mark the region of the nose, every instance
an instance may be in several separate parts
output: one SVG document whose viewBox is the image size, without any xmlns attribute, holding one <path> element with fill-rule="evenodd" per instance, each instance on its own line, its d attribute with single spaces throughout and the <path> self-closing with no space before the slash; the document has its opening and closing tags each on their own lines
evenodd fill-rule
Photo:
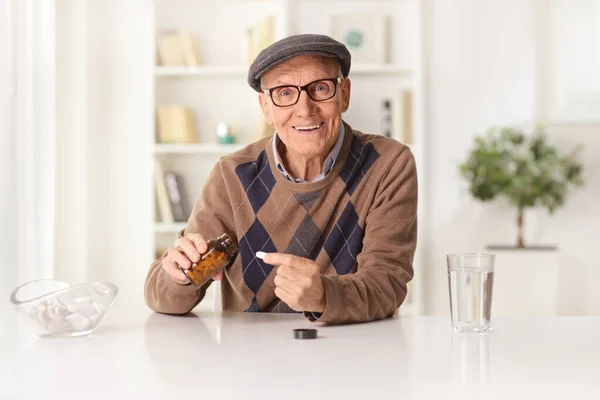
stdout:
<svg viewBox="0 0 600 400">
<path fill-rule="evenodd" d="M 297 116 L 305 116 L 313 114 L 316 110 L 317 106 L 313 100 L 309 96 L 305 89 L 300 92 L 298 101 L 295 106 L 295 112 Z"/>
</svg>

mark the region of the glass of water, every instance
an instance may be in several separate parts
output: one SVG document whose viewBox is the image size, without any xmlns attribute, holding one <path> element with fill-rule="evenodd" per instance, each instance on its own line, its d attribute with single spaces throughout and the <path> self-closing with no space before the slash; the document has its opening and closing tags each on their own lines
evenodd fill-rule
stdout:
<svg viewBox="0 0 600 400">
<path fill-rule="evenodd" d="M 452 325 L 455 331 L 464 332 L 469 331 L 486 332 L 490 327 L 495 255 L 480 253 L 455 253 L 447 255 L 447 261 L 450 303 Z"/>
</svg>

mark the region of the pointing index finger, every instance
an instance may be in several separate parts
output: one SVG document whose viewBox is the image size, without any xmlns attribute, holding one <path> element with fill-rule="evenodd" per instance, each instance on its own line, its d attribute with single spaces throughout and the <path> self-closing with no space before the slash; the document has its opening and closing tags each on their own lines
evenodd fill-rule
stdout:
<svg viewBox="0 0 600 400">
<path fill-rule="evenodd" d="M 260 251 L 256 253 L 256 257 L 262 259 L 265 263 L 277 266 L 280 265 L 285 265 L 294 268 L 301 269 L 305 263 L 306 259 L 294 255 L 281 253 L 267 253 Z"/>
</svg>

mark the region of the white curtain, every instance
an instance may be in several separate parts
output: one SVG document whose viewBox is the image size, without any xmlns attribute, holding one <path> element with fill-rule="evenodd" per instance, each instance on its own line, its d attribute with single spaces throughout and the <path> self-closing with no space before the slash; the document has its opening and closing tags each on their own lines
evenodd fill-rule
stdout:
<svg viewBox="0 0 600 400">
<path fill-rule="evenodd" d="M 0 146 L 0 155 L 2 162 L 0 172 L 0 276 L 2 295 L 0 302 L 5 303 L 7 299 L 4 295 L 15 286 L 29 280 L 54 277 L 55 187 L 55 147 L 56 138 L 55 105 L 55 4 L 53 0 L 0 0 Z"/>
</svg>

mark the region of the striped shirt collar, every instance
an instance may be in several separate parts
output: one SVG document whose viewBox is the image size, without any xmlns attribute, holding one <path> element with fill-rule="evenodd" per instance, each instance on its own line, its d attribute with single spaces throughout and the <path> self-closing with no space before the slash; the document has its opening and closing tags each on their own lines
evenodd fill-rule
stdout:
<svg viewBox="0 0 600 400">
<path fill-rule="evenodd" d="M 340 153 L 344 138 L 345 132 L 344 124 L 341 123 L 338 138 L 328 157 L 324 161 L 322 173 L 311 182 L 316 182 L 324 178 L 328 172 L 332 169 Z M 276 132 L 274 132 L 274 136 L 272 142 L 274 158 L 275 163 L 278 169 L 286 179 L 296 183 L 308 183 L 307 180 L 294 178 L 287 172 L 282 162 L 277 149 L 277 145 L 280 140 Z"/>
</svg>

